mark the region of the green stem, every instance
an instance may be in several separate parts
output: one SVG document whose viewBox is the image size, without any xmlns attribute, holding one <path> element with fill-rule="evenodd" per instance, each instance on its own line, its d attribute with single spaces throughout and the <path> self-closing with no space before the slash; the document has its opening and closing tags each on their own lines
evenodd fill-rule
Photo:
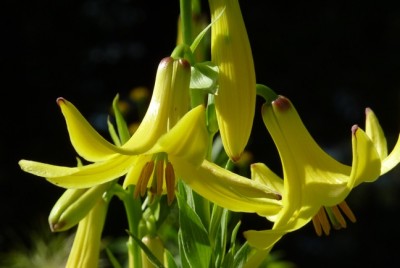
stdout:
<svg viewBox="0 0 400 268">
<path fill-rule="evenodd" d="M 191 0 L 180 0 L 180 14 L 182 34 L 182 39 L 184 44 L 188 46 L 190 46 L 190 45 L 192 41 L 192 24 L 191 26 L 192 20 L 192 16 L 191 12 L 192 12 Z"/>
<path fill-rule="evenodd" d="M 142 217 L 141 204 L 140 199 L 134 197 L 134 186 L 132 185 L 127 188 L 125 196 L 124 195 L 123 201 L 126 212 L 128 222 L 129 232 L 137 237 L 140 237 L 139 230 L 139 224 Z M 141 249 L 139 245 L 134 241 L 132 237 L 130 237 L 127 243 L 129 259 L 129 268 L 137 268 L 142 267 L 141 253 Z"/>
</svg>

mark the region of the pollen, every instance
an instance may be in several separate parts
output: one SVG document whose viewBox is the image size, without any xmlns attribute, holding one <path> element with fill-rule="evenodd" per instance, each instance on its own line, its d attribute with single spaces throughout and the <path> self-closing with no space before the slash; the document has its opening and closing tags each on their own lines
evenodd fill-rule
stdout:
<svg viewBox="0 0 400 268">
<path fill-rule="evenodd" d="M 345 201 L 344 201 L 339 204 L 335 206 L 331 207 L 321 207 L 317 213 L 312 220 L 315 231 L 318 236 L 322 236 L 322 234 L 329 235 L 332 226 L 336 230 L 342 229 L 347 227 L 346 218 L 345 220 L 344 214 L 352 223 L 356 223 L 356 219 L 353 213 L 350 208 Z"/>
</svg>

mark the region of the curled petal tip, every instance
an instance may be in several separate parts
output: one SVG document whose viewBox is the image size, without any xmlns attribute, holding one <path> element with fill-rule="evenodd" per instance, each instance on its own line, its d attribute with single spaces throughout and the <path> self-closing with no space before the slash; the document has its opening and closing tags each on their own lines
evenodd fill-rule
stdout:
<svg viewBox="0 0 400 268">
<path fill-rule="evenodd" d="M 358 125 L 353 125 L 351 129 L 352 134 L 355 135 L 355 134 L 359 127 Z"/>
<path fill-rule="evenodd" d="M 365 110 L 365 114 L 367 114 L 373 111 L 372 110 L 370 107 L 366 107 Z"/>
<path fill-rule="evenodd" d="M 65 225 L 65 222 L 59 222 L 57 223 L 50 223 L 50 228 L 52 232 L 57 232 L 61 230 L 62 230 Z"/>
<path fill-rule="evenodd" d="M 277 99 L 272 102 L 272 105 L 276 107 L 281 111 L 285 111 L 289 109 L 291 107 L 291 103 L 290 102 L 287 98 L 283 96 L 279 96 Z"/>
<path fill-rule="evenodd" d="M 65 102 L 65 99 L 62 97 L 58 97 L 56 100 L 56 103 L 60 106 L 62 102 L 63 104 Z"/>
</svg>

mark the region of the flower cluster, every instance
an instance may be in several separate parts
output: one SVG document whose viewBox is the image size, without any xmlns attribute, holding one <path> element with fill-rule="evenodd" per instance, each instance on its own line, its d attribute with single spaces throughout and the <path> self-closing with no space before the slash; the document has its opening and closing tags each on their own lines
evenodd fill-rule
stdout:
<svg viewBox="0 0 400 268">
<path fill-rule="evenodd" d="M 370 108 L 366 109 L 365 130 L 355 124 L 351 129 L 352 155 L 351 166 L 341 163 L 323 151 L 308 132 L 294 106 L 288 98 L 277 94 L 265 85 L 257 84 L 249 39 L 247 35 L 238 0 L 209 0 L 211 23 L 207 25 L 199 24 L 197 10 L 191 1 L 181 1 L 180 31 L 177 45 L 171 55 L 160 60 L 150 102 L 138 128 L 131 134 L 119 109 L 117 97 L 112 104 L 116 127 L 109 121 L 112 143 L 99 134 L 72 103 L 61 97 L 56 100 L 65 119 L 71 143 L 79 157 L 78 164 L 72 168 L 27 160 L 20 160 L 19 164 L 22 170 L 44 178 L 51 183 L 66 189 L 51 211 L 49 217 L 50 229 L 55 232 L 64 231 L 78 225 L 75 239 L 66 267 L 97 267 L 101 248 L 102 231 L 106 220 L 109 202 L 114 196 L 120 199 L 125 207 L 128 223 L 128 267 L 148 267 L 147 262 L 158 267 L 177 267 L 179 263 L 184 267 L 242 267 L 260 264 L 265 261 L 270 251 L 283 235 L 299 229 L 311 221 L 318 235 L 329 234 L 331 228 L 346 228 L 346 217 L 354 223 L 355 217 L 345 200 L 353 188 L 364 182 L 372 182 L 398 165 L 400 161 L 400 136 L 392 152 L 388 153 L 385 136 L 375 115 Z M 282 179 L 263 163 L 250 163 L 251 179 L 231 168 L 242 159 L 253 127 L 257 94 L 265 100 L 261 111 L 262 119 L 278 150 L 283 170 Z M 243 234 L 248 243 L 240 244 L 236 237 L 240 221 L 234 222 L 236 227 L 230 231 L 227 227 L 236 212 L 256 213 L 274 223 L 272 228 L 265 230 L 246 230 Z M 178 206 L 179 223 L 173 239 L 179 249 L 175 255 L 161 238 L 160 227 L 173 212 L 174 205 Z M 207 41 L 204 36 L 212 32 L 209 46 L 199 46 Z M 110 261 L 118 268 L 117 260 L 111 254 Z M 211 59 L 204 56 L 209 49 Z"/>
</svg>

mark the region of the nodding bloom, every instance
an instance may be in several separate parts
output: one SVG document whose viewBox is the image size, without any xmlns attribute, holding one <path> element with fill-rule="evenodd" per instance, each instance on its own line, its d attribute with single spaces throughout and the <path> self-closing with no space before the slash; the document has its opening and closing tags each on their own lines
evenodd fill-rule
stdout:
<svg viewBox="0 0 400 268">
<path fill-rule="evenodd" d="M 387 155 L 386 141 L 381 128 L 371 109 L 366 109 L 366 133 L 356 125 L 351 129 L 353 159 L 351 166 L 343 164 L 335 160 L 321 149 L 308 132 L 291 102 L 282 95 L 275 100 L 262 106 L 262 112 L 263 120 L 277 147 L 283 165 L 283 179 L 278 176 L 265 165 L 260 163 L 251 165 L 252 179 L 263 183 L 272 189 L 282 194 L 282 209 L 278 214 L 267 218 L 274 222 L 272 229 L 261 231 L 250 230 L 243 233 L 249 244 L 259 249 L 268 250 L 286 233 L 299 229 L 312 220 L 319 236 L 324 232 L 328 234 L 331 227 L 340 228 L 347 227 L 343 214 L 347 216 L 351 221 L 355 221 L 355 217 L 344 201 L 352 189 L 363 182 L 373 182 L 380 176 L 396 166 L 400 161 L 400 138 L 391 154 Z"/>
<path fill-rule="evenodd" d="M 175 182 L 175 173 L 179 171 L 174 168 L 174 163 L 180 162 L 187 163 L 197 166 L 201 164 L 207 152 L 208 136 L 205 120 L 205 108 L 201 106 L 196 107 L 189 111 L 189 97 L 190 65 L 186 60 L 167 57 L 160 62 L 157 72 L 154 90 L 148 109 L 139 127 L 129 140 L 120 147 L 113 145 L 96 132 L 75 107 L 72 103 L 61 97 L 57 101 L 65 118 L 71 142 L 78 154 L 85 159 L 93 163 L 77 167 L 70 167 L 58 166 L 26 160 L 22 160 L 18 163 L 24 171 L 46 178 L 49 182 L 65 188 L 86 188 L 101 184 L 118 178 L 126 174 L 124 185 L 135 184 L 136 188 L 135 195 L 144 195 L 148 188 L 152 194 L 157 195 L 167 193 L 168 201 L 172 202 L 174 198 Z"/>
<path fill-rule="evenodd" d="M 248 142 L 252 128 L 255 111 L 256 93 L 256 80 L 253 59 L 250 45 L 238 0 L 209 0 L 209 4 L 213 23 L 211 27 L 211 61 L 219 67 L 219 75 L 218 80 L 219 86 L 215 98 L 215 105 L 220 133 L 225 150 L 228 156 L 234 161 L 238 161 Z"/>
</svg>

